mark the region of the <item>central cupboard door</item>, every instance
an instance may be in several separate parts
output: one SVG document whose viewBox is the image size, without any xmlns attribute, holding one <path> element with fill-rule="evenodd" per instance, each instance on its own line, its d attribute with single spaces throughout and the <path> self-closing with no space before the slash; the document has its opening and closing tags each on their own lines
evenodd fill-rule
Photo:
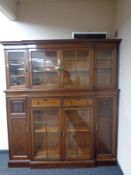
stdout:
<svg viewBox="0 0 131 175">
<path fill-rule="evenodd" d="M 31 69 L 31 80 L 30 84 L 35 88 L 61 88 L 88 87 L 92 87 L 93 83 L 94 76 L 93 71 L 93 60 L 92 58 L 90 49 L 87 48 L 83 49 L 74 48 L 70 49 L 30 49 L 30 59 L 31 65 L 30 63 Z"/>
<path fill-rule="evenodd" d="M 33 139 L 33 160 L 43 161 L 66 160 L 79 160 L 77 161 L 85 160 L 89 160 L 93 158 L 93 112 L 92 108 L 65 108 L 62 110 L 59 108 L 33 108 L 32 111 L 33 134 L 32 141 Z"/>
<path fill-rule="evenodd" d="M 67 49 L 69 50 L 64 50 L 62 51 L 63 61 L 63 67 L 62 72 L 63 70 L 62 86 L 65 87 L 91 87 L 93 82 L 92 83 L 93 71 L 92 73 L 93 69 L 92 64 L 93 59 L 91 59 L 91 52 L 87 49 Z"/>
<path fill-rule="evenodd" d="M 60 128 L 59 109 L 55 108 L 49 108 L 47 109 L 33 109 L 32 113 L 33 119 L 33 159 L 38 160 L 59 160 L 60 158 L 60 137 L 59 139 Z"/>
<path fill-rule="evenodd" d="M 66 108 L 64 110 L 64 159 L 67 160 L 88 160 L 93 158 L 93 118 L 92 108 L 70 108 L 72 109 Z"/>
</svg>

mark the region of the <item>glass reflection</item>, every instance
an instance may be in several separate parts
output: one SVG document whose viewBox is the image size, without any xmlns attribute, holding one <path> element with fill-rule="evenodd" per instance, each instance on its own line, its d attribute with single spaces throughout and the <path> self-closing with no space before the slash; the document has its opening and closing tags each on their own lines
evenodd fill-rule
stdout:
<svg viewBox="0 0 131 175">
<path fill-rule="evenodd" d="M 9 71 L 10 81 L 11 79 L 10 84 L 12 86 L 25 86 L 26 84 L 26 66 L 24 52 L 9 52 Z"/>
<path fill-rule="evenodd" d="M 36 85 L 53 86 L 58 86 L 58 72 L 56 68 L 58 64 L 57 53 L 56 51 L 33 51 L 31 57 L 32 55 L 32 85 Z"/>
<path fill-rule="evenodd" d="M 85 159 L 89 159 L 90 149 L 90 111 L 87 109 L 76 109 L 74 110 L 65 110 L 64 114 L 65 118 L 65 158 L 68 159 L 75 159 L 80 160 Z"/>
<path fill-rule="evenodd" d="M 59 158 L 59 133 L 58 135 L 59 129 L 58 110 L 56 109 L 52 110 L 52 109 L 48 110 L 35 110 L 33 111 L 33 115 L 34 123 L 33 121 L 34 131 L 34 135 L 35 149 L 34 147 L 35 155 L 35 159 L 38 160 L 58 160 Z"/>
</svg>

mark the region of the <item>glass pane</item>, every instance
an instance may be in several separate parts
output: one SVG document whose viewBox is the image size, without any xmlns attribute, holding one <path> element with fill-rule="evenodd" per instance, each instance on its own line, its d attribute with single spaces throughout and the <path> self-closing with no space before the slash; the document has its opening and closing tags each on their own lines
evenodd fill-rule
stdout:
<svg viewBox="0 0 131 175">
<path fill-rule="evenodd" d="M 35 140 L 34 139 L 35 144 L 34 142 L 35 146 L 35 159 L 38 160 L 43 160 L 47 159 L 47 152 L 46 137 L 46 133 L 42 132 L 44 133 L 40 132 L 42 133 L 36 133 L 34 134 Z"/>
<path fill-rule="evenodd" d="M 112 154 L 112 122 L 113 122 L 111 117 L 99 117 L 98 121 L 99 129 L 97 133 L 98 135 L 97 146 L 97 150 L 98 154 Z"/>
<path fill-rule="evenodd" d="M 64 113 L 65 132 L 65 158 L 68 159 L 78 159 L 76 160 L 89 159 L 90 157 L 90 137 L 91 121 L 91 117 L 90 110 L 88 109 L 75 109 L 73 110 L 65 110 Z"/>
<path fill-rule="evenodd" d="M 57 52 L 55 51 L 32 51 L 31 55 L 32 59 L 32 85 L 36 85 L 53 86 L 58 86 L 58 73 L 57 69 L 58 65 Z"/>
<path fill-rule="evenodd" d="M 63 59 L 66 60 L 76 60 L 76 54 L 74 50 L 66 50 L 68 51 L 63 51 Z"/>
<path fill-rule="evenodd" d="M 26 72 L 25 57 L 25 53 L 23 52 L 10 52 L 8 53 L 9 69 L 10 85 L 11 86 L 22 86 L 22 87 L 26 85 Z"/>
<path fill-rule="evenodd" d="M 111 97 L 104 98 L 103 96 L 103 98 L 99 98 L 98 102 L 98 106 L 97 109 L 98 107 L 97 112 L 98 116 L 104 116 L 105 117 L 114 115 L 113 114 L 113 98 Z"/>
<path fill-rule="evenodd" d="M 65 158 L 68 159 L 75 159 L 79 160 L 83 159 L 87 159 L 89 158 L 90 150 L 90 136 L 88 131 L 75 131 L 77 132 L 72 131 L 68 131 L 66 132 L 65 143 Z"/>
<path fill-rule="evenodd" d="M 25 113 L 25 101 L 16 100 L 12 100 L 14 101 L 11 101 L 11 113 Z"/>
<path fill-rule="evenodd" d="M 113 78 L 112 71 L 112 50 L 110 49 L 106 49 L 104 50 L 104 49 L 96 52 L 96 82 L 97 86 L 111 86 L 112 82 L 112 76 Z"/>
<path fill-rule="evenodd" d="M 35 159 L 38 160 L 58 160 L 59 158 L 59 120 L 59 111 L 56 109 L 47 109 L 45 110 L 34 110 L 33 113 L 33 121 L 34 133 L 35 151 Z"/>
<path fill-rule="evenodd" d="M 63 65 L 64 65 L 63 80 L 63 85 L 64 87 L 71 86 L 88 86 L 90 82 L 89 78 L 89 69 L 90 65 L 89 58 L 89 53 L 88 51 L 80 50 L 81 51 L 77 50 L 79 51 L 64 51 L 63 56 L 64 60 Z"/>
<path fill-rule="evenodd" d="M 77 137 L 76 132 L 72 131 L 69 132 L 66 132 L 65 142 L 66 152 L 66 158 L 78 158 L 77 151 L 78 153 L 77 148 L 77 141 L 76 137 L 77 139 L 76 135 Z"/>
<path fill-rule="evenodd" d="M 89 72 L 90 68 L 90 64 L 89 60 L 84 60 L 82 61 L 78 61 L 77 64 L 77 79 L 79 83 L 79 86 L 88 86 L 90 82 L 89 81 L 89 77 L 90 79 L 89 75 L 90 77 Z"/>
<path fill-rule="evenodd" d="M 81 60 L 81 59 L 84 60 L 89 59 L 89 51 L 87 50 L 78 50 L 77 53 L 77 58 Z"/>
<path fill-rule="evenodd" d="M 59 140 L 58 133 L 53 131 L 49 131 L 51 132 L 47 132 L 47 152 L 48 160 L 54 160 L 59 159 Z"/>
<path fill-rule="evenodd" d="M 98 130 L 98 142 L 97 140 L 98 152 L 100 154 L 111 154 L 112 152 L 112 124 L 113 120 L 112 122 L 113 114 L 113 98 L 111 97 L 100 97 L 102 98 L 98 98 L 97 113 L 99 129 Z"/>
<path fill-rule="evenodd" d="M 65 129 L 70 130 L 70 129 L 77 130 L 82 130 L 89 129 L 90 127 L 90 111 L 85 109 L 80 109 L 82 110 L 78 109 L 80 110 L 66 110 L 65 113 Z"/>
<path fill-rule="evenodd" d="M 47 125 L 47 129 L 50 130 L 50 129 L 52 130 L 55 129 L 53 130 L 58 130 L 59 124 L 59 120 L 58 115 L 59 115 L 57 110 L 49 110 L 51 111 L 46 111 Z"/>
<path fill-rule="evenodd" d="M 64 88 L 66 86 L 73 86 L 77 85 L 78 82 L 75 80 L 77 80 L 77 76 L 76 71 L 77 73 L 76 69 L 77 71 L 77 62 L 75 61 L 64 61 L 64 65 L 63 80 L 63 84 Z"/>
</svg>

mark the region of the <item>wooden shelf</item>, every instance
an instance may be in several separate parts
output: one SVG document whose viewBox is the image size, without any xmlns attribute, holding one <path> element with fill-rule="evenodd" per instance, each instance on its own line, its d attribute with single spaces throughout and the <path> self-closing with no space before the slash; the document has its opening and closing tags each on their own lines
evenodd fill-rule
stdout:
<svg viewBox="0 0 131 175">
<path fill-rule="evenodd" d="M 75 129 L 77 130 L 73 129 L 65 129 L 65 132 L 90 132 L 90 129 Z"/>
<path fill-rule="evenodd" d="M 35 134 L 36 133 L 47 132 L 59 132 L 59 128 L 51 128 L 49 129 L 34 129 Z"/>
<path fill-rule="evenodd" d="M 57 154 L 55 150 L 49 149 L 51 150 L 43 151 L 42 150 L 37 152 L 35 156 L 35 159 L 38 160 L 58 160 L 60 156 L 58 151 L 58 153 Z"/>
<path fill-rule="evenodd" d="M 23 75 L 12 75 L 11 73 L 11 77 L 14 78 L 19 78 L 27 76 L 22 74 Z"/>
</svg>

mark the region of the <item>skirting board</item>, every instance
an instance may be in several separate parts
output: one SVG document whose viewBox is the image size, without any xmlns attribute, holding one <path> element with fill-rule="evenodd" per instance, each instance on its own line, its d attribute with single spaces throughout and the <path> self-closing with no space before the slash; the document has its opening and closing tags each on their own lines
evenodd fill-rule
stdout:
<svg viewBox="0 0 131 175">
<path fill-rule="evenodd" d="M 124 173 L 118 161 L 117 164 L 121 171 L 123 175 L 124 175 Z"/>
</svg>

